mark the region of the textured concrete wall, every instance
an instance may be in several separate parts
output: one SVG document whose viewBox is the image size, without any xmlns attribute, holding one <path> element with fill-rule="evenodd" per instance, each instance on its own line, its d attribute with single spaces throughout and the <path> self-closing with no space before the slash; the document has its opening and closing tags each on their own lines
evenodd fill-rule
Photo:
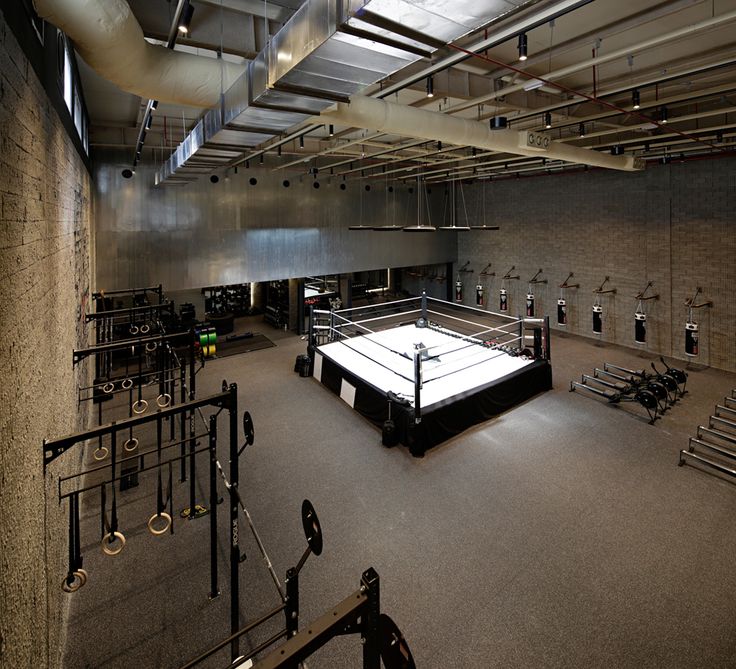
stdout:
<svg viewBox="0 0 736 669">
<path fill-rule="evenodd" d="M 68 598 L 59 588 L 66 569 L 67 533 L 66 506 L 58 506 L 56 486 L 57 478 L 75 464 L 73 452 L 53 465 L 45 478 L 42 463 L 42 440 L 76 431 L 85 417 L 78 413 L 76 389 L 86 371 L 82 368 L 72 369 L 72 350 L 86 339 L 79 309 L 89 289 L 90 178 L 9 27 L 0 13 L 0 196 L 2 210 L 0 224 L 0 335 L 4 344 L 0 362 L 0 555 L 0 667 L 59 667 L 62 642 L 62 621 Z"/>
<path fill-rule="evenodd" d="M 713 308 L 699 310 L 694 316 L 701 326 L 699 363 L 736 371 L 736 261 L 736 160 L 729 158 L 650 167 L 640 174 L 599 171 L 494 182 L 463 187 L 470 212 L 478 219 L 485 199 L 487 224 L 502 226 L 499 232 L 459 233 L 458 261 L 461 265 L 470 259 L 475 272 L 467 284 L 475 283 L 478 273 L 490 261 L 497 276 L 482 282 L 489 291 L 488 308 L 497 309 L 500 279 L 513 264 L 522 280 L 508 282 L 512 314 L 524 313 L 527 282 L 540 267 L 549 284 L 536 286 L 537 314 L 548 313 L 555 326 L 558 288 L 570 271 L 576 274 L 570 283 L 581 283 L 580 289 L 566 291 L 569 308 L 568 331 L 592 337 L 592 291 L 609 275 L 609 286 L 618 292 L 601 298 L 604 311 L 603 341 L 634 346 L 634 314 L 637 304 L 634 296 L 651 280 L 661 299 L 646 303 L 648 333 L 646 349 L 684 359 L 684 325 L 688 312 L 683 302 L 701 285 L 705 299 L 713 301 Z M 465 304 L 474 304 L 474 291 L 466 289 Z"/>
</svg>

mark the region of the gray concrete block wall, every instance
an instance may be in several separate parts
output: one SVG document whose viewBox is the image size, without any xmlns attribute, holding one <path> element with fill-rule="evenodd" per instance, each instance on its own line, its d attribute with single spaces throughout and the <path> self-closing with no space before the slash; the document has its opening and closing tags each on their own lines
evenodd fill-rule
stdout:
<svg viewBox="0 0 736 669">
<path fill-rule="evenodd" d="M 487 225 L 501 225 L 499 232 L 458 232 L 458 262 L 461 267 L 468 259 L 477 273 L 490 261 L 496 276 L 483 281 L 488 297 L 487 308 L 497 309 L 501 278 L 513 264 L 522 280 L 509 282 L 510 314 L 524 313 L 527 282 L 540 267 L 549 284 L 535 287 L 537 314 L 548 313 L 555 328 L 558 287 L 570 271 L 575 275 L 570 283 L 581 283 L 580 289 L 565 291 L 569 307 L 567 331 L 591 337 L 593 292 L 608 274 L 617 294 L 601 296 L 604 312 L 603 341 L 635 347 L 633 315 L 638 305 L 634 297 L 651 280 L 660 299 L 645 303 L 648 332 L 646 349 L 684 360 L 684 329 L 687 313 L 684 303 L 698 285 L 704 289 L 703 300 L 713 300 L 714 306 L 694 314 L 701 327 L 699 363 L 732 371 L 736 370 L 736 261 L 736 159 L 724 158 L 649 167 L 639 174 L 597 170 L 570 174 L 496 181 L 462 186 L 472 221 L 481 222 L 484 199 Z M 474 305 L 474 291 L 465 290 L 464 304 Z"/>
<path fill-rule="evenodd" d="M 66 572 L 67 532 L 67 506 L 58 506 L 56 480 L 79 461 L 79 454 L 70 453 L 52 466 L 45 477 L 42 464 L 42 440 L 76 431 L 85 420 L 85 411 L 77 412 L 77 385 L 88 380 L 85 366 L 72 369 L 72 350 L 87 339 L 79 306 L 89 292 L 90 264 L 90 179 L 56 113 L 8 26 L 0 13 L 0 286 L 0 330 L 5 349 L 0 358 L 0 509 L 0 558 L 2 565 L 0 583 L 0 664 L 4 667 L 60 667 L 63 619 L 69 596 L 61 592 L 60 585 Z"/>
</svg>

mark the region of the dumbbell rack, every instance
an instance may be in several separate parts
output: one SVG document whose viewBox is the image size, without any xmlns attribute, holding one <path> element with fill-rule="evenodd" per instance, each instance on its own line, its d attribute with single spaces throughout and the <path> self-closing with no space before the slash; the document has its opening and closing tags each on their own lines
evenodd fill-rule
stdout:
<svg viewBox="0 0 736 669">
<path fill-rule="evenodd" d="M 690 436 L 687 450 L 681 450 L 678 463 L 679 467 L 685 464 L 695 463 L 720 472 L 736 479 L 736 389 L 732 389 L 730 396 L 725 396 L 722 404 L 716 404 L 714 412 L 709 418 L 707 426 L 699 425 L 695 436 Z M 708 456 L 701 452 L 706 451 Z"/>
</svg>

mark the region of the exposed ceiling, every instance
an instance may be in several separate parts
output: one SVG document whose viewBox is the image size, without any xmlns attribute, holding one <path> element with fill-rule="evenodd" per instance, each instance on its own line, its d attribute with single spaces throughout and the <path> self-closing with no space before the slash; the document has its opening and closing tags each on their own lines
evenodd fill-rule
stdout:
<svg viewBox="0 0 736 669">
<path fill-rule="evenodd" d="M 555 141 L 608 153 L 621 151 L 650 161 L 678 159 L 733 151 L 736 147 L 736 0 L 592 0 L 550 21 L 543 15 L 560 0 L 494 0 L 477 6 L 503 5 L 504 16 L 447 45 L 431 44 L 439 49 L 360 91 L 364 95 L 460 118 L 485 121 L 503 115 L 514 130 L 542 131 Z M 173 181 L 179 183 L 266 156 L 267 164 L 277 170 L 318 170 L 350 179 L 422 178 L 428 181 L 511 176 L 579 167 L 572 163 L 428 140 L 426 136 L 388 135 L 366 127 L 330 126 L 308 118 L 265 139 L 235 125 L 226 127 L 227 149 L 201 153 L 196 161 L 180 170 Z M 194 11 L 190 34 L 176 45 L 200 54 L 214 56 L 220 50 L 236 63 L 252 60 L 304 2 L 299 0 L 192 0 Z M 80 62 L 80 69 L 91 120 L 90 141 L 91 147 L 127 147 L 133 155 L 148 101 L 122 92 Z M 163 164 L 207 110 L 160 103 L 147 134 L 143 159 Z M 176 0 L 132 0 L 128 1 L 147 38 L 166 41 L 177 4 Z M 520 62 L 517 41 L 522 27 L 527 37 L 529 59 Z M 400 37 L 408 44 L 417 44 L 416 35 L 407 32 Z M 437 0 L 451 16 L 456 3 Z M 431 73 L 434 97 L 427 97 L 427 78 Z M 632 93 L 638 91 L 641 107 L 634 111 Z M 503 33 L 506 37 L 501 43 L 482 48 Z M 382 0 L 387 7 L 395 0 Z"/>
</svg>

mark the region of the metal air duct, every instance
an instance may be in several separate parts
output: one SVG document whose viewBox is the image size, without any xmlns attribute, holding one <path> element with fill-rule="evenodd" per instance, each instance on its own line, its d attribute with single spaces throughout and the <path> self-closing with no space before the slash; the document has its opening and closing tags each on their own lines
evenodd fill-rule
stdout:
<svg viewBox="0 0 736 669">
<path fill-rule="evenodd" d="M 336 102 L 347 102 L 350 97 L 423 57 L 430 57 L 438 47 L 452 41 L 508 11 L 510 5 L 504 0 L 488 0 L 481 4 L 473 0 L 453 0 L 451 12 L 446 0 L 350 0 L 307 0 L 248 66 L 247 75 L 242 77 L 223 95 L 223 110 L 212 110 L 162 167 L 156 178 L 156 184 L 180 176 L 192 168 L 198 169 L 199 153 L 225 164 L 237 155 L 237 150 L 256 146 L 321 112 Z"/>
<path fill-rule="evenodd" d="M 441 113 L 428 111 L 363 96 L 353 96 L 349 104 L 337 103 L 336 110 L 323 112 L 313 122 L 345 125 L 378 131 L 383 133 L 422 138 L 462 146 L 471 146 L 500 152 L 558 160 L 617 170 L 632 171 L 644 169 L 645 162 L 632 156 L 615 156 L 554 141 L 544 133 L 530 131 L 498 130 L 491 131 L 486 123 L 454 117 Z"/>
</svg>

